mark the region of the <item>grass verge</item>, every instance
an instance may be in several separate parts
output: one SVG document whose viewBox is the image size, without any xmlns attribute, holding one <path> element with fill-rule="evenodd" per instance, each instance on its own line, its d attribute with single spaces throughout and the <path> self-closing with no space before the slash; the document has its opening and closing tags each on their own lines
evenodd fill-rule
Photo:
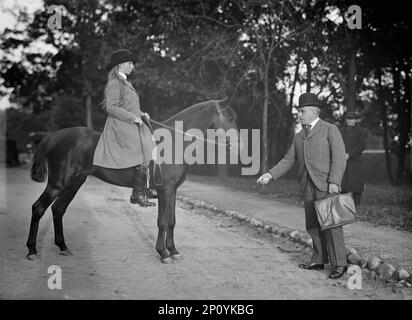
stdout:
<svg viewBox="0 0 412 320">
<path fill-rule="evenodd" d="M 362 195 L 361 204 L 358 209 L 358 218 L 363 221 L 367 221 L 379 225 L 384 225 L 392 227 L 399 230 L 412 231 L 412 186 L 408 185 L 402 186 L 392 186 L 381 182 L 376 184 L 365 184 L 365 191 Z M 278 200 L 286 203 L 303 207 L 303 199 L 296 180 L 284 178 L 264 186 L 260 186 L 256 184 L 256 178 L 242 177 L 227 177 L 223 178 L 204 176 L 190 175 L 187 179 L 197 182 L 213 185 L 220 185 L 235 190 L 255 193 L 265 199 Z"/>
</svg>

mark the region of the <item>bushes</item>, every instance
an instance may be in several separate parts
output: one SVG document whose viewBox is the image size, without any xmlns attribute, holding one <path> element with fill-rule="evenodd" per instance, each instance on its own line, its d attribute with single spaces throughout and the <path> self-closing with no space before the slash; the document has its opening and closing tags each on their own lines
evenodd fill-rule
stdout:
<svg viewBox="0 0 412 320">
<path fill-rule="evenodd" d="M 47 115 L 45 114 L 37 115 L 29 113 L 23 109 L 9 108 L 6 111 L 6 131 L 6 135 L 8 139 L 11 139 L 17 142 L 17 148 L 18 152 L 27 152 L 27 144 L 31 143 L 28 134 L 34 131 L 47 131 Z"/>
<path fill-rule="evenodd" d="M 27 144 L 31 143 L 29 136 L 29 132 L 48 131 L 55 131 L 63 128 L 75 126 L 85 126 L 86 119 L 85 108 L 81 99 L 71 95 L 61 95 L 55 99 L 51 105 L 51 109 L 40 114 L 36 114 L 23 108 L 9 108 L 5 110 L 6 125 L 7 131 L 7 138 L 17 141 L 17 149 L 19 153 L 23 152 L 27 152 Z M 96 106 L 93 116 L 95 128 L 100 129 L 103 127 L 106 115 L 103 111 L 98 111 Z"/>
</svg>

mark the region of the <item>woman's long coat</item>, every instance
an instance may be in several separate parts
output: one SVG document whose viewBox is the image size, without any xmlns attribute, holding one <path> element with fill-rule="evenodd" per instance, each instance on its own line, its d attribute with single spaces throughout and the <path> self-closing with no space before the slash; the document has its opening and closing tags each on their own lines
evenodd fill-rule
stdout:
<svg viewBox="0 0 412 320">
<path fill-rule="evenodd" d="M 121 80 L 114 79 L 108 83 L 106 91 L 106 108 L 108 115 L 103 131 L 99 139 L 94 155 L 93 164 L 102 167 L 118 169 L 126 168 L 135 166 L 144 162 L 152 160 L 152 151 L 155 145 L 150 128 L 144 123 L 139 127 L 134 122 L 136 118 L 141 116 L 139 97 L 131 83 L 126 80 L 120 79 Z M 120 85 L 124 86 L 124 90 L 121 90 Z"/>
<path fill-rule="evenodd" d="M 361 156 L 366 146 L 366 141 L 367 135 L 366 131 L 362 128 L 357 126 L 351 127 L 345 126 L 340 129 L 342 136 L 345 145 L 346 153 L 350 155 L 347 161 L 346 169 L 344 175 L 342 179 L 342 190 L 352 192 L 359 193 L 364 191 L 364 168 Z"/>
</svg>

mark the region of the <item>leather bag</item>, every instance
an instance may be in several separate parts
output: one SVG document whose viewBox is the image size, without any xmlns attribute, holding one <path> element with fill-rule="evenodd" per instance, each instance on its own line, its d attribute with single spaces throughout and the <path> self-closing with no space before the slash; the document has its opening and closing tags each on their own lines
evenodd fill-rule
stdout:
<svg viewBox="0 0 412 320">
<path fill-rule="evenodd" d="M 314 204 L 316 211 L 321 230 L 324 230 L 338 227 L 347 224 L 355 222 L 357 219 L 356 214 L 356 210 L 352 195 L 351 193 L 346 193 L 344 194 L 334 194 L 330 195 L 323 199 L 314 201 Z"/>
</svg>

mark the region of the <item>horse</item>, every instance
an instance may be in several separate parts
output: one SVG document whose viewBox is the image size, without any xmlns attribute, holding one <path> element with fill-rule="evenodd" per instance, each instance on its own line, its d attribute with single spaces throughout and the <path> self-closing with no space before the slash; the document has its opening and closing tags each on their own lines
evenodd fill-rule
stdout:
<svg viewBox="0 0 412 320">
<path fill-rule="evenodd" d="M 31 177 L 33 181 L 44 182 L 48 176 L 46 188 L 32 207 L 32 213 L 29 233 L 26 245 L 28 249 L 27 259 L 32 260 L 37 259 L 36 240 L 40 220 L 50 205 L 53 217 L 55 244 L 59 247 L 61 255 L 73 255 L 65 243 L 63 232 L 63 217 L 68 206 L 90 174 L 105 182 L 119 186 L 132 188 L 133 182 L 134 167 L 122 169 L 112 169 L 93 166 L 93 155 L 101 133 L 85 127 L 70 127 L 52 133 L 43 138 L 36 148 L 31 169 Z M 180 254 L 175 246 L 174 238 L 176 195 L 177 189 L 185 180 L 189 165 L 188 163 L 178 164 L 174 162 L 161 164 L 162 183 L 155 186 L 158 196 L 158 217 L 157 221 L 158 233 L 156 249 L 163 263 L 168 263 L 179 258 Z M 229 106 L 222 108 L 220 104 L 224 100 L 210 100 L 193 105 L 179 112 L 164 122 L 160 123 L 152 120 L 154 130 L 163 127 L 168 129 L 174 138 L 177 132 L 170 126 L 176 121 L 182 121 L 184 133 L 190 129 L 200 129 L 205 136 L 207 129 L 211 128 L 227 130 L 234 129 L 238 132 L 236 112 Z M 235 141 L 226 137 L 226 147 L 233 151 L 242 146 L 242 140 Z"/>
</svg>

